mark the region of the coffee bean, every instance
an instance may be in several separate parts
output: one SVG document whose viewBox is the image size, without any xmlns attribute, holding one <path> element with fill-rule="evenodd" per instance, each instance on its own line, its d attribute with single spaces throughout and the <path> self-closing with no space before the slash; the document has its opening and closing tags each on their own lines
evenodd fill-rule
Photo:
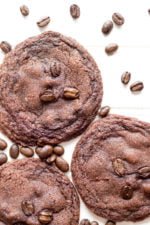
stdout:
<svg viewBox="0 0 150 225">
<path fill-rule="evenodd" d="M 39 97 L 41 101 L 46 102 L 53 102 L 57 99 L 56 98 L 54 94 L 51 90 L 47 90 L 45 91 L 42 93 L 41 93 Z"/>
<path fill-rule="evenodd" d="M 2 51 L 6 54 L 11 51 L 12 47 L 11 46 L 8 42 L 4 41 L 3 40 L 0 44 L 0 47 Z"/>
<path fill-rule="evenodd" d="M 115 51 L 116 52 L 119 46 L 117 44 L 113 43 L 110 44 L 105 47 L 105 51 L 108 55 L 112 55 Z"/>
<path fill-rule="evenodd" d="M 64 150 L 63 146 L 58 145 L 54 147 L 53 151 L 56 155 L 60 156 L 64 154 Z"/>
<path fill-rule="evenodd" d="M 22 5 L 20 8 L 20 10 L 23 16 L 28 16 L 29 14 L 29 9 L 26 5 Z"/>
<path fill-rule="evenodd" d="M 121 77 L 121 82 L 124 84 L 128 84 L 131 78 L 131 73 L 126 71 L 126 72 L 123 73 Z"/>
<path fill-rule="evenodd" d="M 123 25 L 125 21 L 124 17 L 119 13 L 115 13 L 112 15 L 112 19 L 115 24 L 119 26 Z"/>
<path fill-rule="evenodd" d="M 102 27 L 102 32 L 105 34 L 109 34 L 111 31 L 113 27 L 113 24 L 111 20 L 109 20 L 105 22 Z"/>
<path fill-rule="evenodd" d="M 96 221 L 92 221 L 91 224 L 92 225 L 98 225 L 100 224 Z"/>
<path fill-rule="evenodd" d="M 37 22 L 37 24 L 39 27 L 43 27 L 47 26 L 50 22 L 50 17 L 45 17 L 43 18 Z"/>
<path fill-rule="evenodd" d="M 109 106 L 105 106 L 103 107 L 102 107 L 98 113 L 99 116 L 101 117 L 105 117 L 109 114 L 110 108 Z"/>
<path fill-rule="evenodd" d="M 105 225 L 116 225 L 116 222 L 114 222 L 110 220 L 108 220 Z"/>
<path fill-rule="evenodd" d="M 51 155 L 51 156 L 46 159 L 46 163 L 50 165 L 54 162 L 55 162 L 57 156 L 54 154 Z"/>
<path fill-rule="evenodd" d="M 142 90 L 143 90 L 144 86 L 143 82 L 139 81 L 134 82 L 132 85 L 131 83 L 130 90 L 133 92 L 138 92 Z"/>
<path fill-rule="evenodd" d="M 73 18 L 76 19 L 80 17 L 80 9 L 78 5 L 74 4 L 70 6 L 70 13 Z"/>
<path fill-rule="evenodd" d="M 118 176 L 123 176 L 125 173 L 125 168 L 123 160 L 122 160 L 118 158 L 119 159 L 115 159 L 112 163 L 113 168 L 115 172 Z"/>
<path fill-rule="evenodd" d="M 0 138 L 0 150 L 5 150 L 7 147 L 7 142 L 4 140 Z"/>
<path fill-rule="evenodd" d="M 11 158 L 16 159 L 18 158 L 19 154 L 19 146 L 15 144 L 13 144 L 10 148 L 9 153 Z"/>
<path fill-rule="evenodd" d="M 138 173 L 138 174 L 140 177 L 145 179 L 146 178 L 150 178 L 150 167 L 148 166 L 146 166 L 141 168 L 137 171 Z"/>
<path fill-rule="evenodd" d="M 79 92 L 76 88 L 66 87 L 64 90 L 64 98 L 68 99 L 72 100 L 70 99 L 75 99 L 79 97 Z"/>
<path fill-rule="evenodd" d="M 83 219 L 82 221 L 81 219 L 80 225 L 91 225 L 90 221 L 87 219 Z"/>
<path fill-rule="evenodd" d="M 150 9 L 148 9 L 148 13 L 150 14 Z"/>
<path fill-rule="evenodd" d="M 63 172 L 68 172 L 69 170 L 69 165 L 63 158 L 59 157 L 57 157 L 55 161 L 56 166 Z"/>
<path fill-rule="evenodd" d="M 30 201 L 23 201 L 21 205 L 22 209 L 22 210 L 26 216 L 31 216 L 34 212 L 35 208 L 34 210 L 34 206 L 32 202 Z"/>
<path fill-rule="evenodd" d="M 52 76 L 54 77 L 58 77 L 60 75 L 61 71 L 61 67 L 59 63 L 57 62 L 52 62 L 51 64 L 50 71 Z"/>
<path fill-rule="evenodd" d="M 45 146 L 41 148 L 42 147 L 37 147 L 35 150 L 37 154 L 41 159 L 45 159 L 52 155 L 53 151 L 53 147 L 50 145 L 45 145 Z"/>
<path fill-rule="evenodd" d="M 0 165 L 2 165 L 7 162 L 8 159 L 6 154 L 4 153 L 0 153 Z"/>
<path fill-rule="evenodd" d="M 25 147 L 21 147 L 20 150 L 21 154 L 27 157 L 32 157 L 34 154 L 34 150 L 31 148 Z"/>
<path fill-rule="evenodd" d="M 123 187 L 121 191 L 121 195 L 123 199 L 128 200 L 132 198 L 133 194 L 133 190 L 131 186 L 127 185 Z"/>
<path fill-rule="evenodd" d="M 53 216 L 51 211 L 47 209 L 42 210 L 39 214 L 38 217 L 39 222 L 43 224 L 48 224 L 53 220 Z"/>
</svg>

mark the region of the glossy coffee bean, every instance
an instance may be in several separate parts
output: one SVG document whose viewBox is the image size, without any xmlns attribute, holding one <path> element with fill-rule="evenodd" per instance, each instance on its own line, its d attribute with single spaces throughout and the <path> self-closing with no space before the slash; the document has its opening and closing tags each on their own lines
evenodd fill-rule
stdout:
<svg viewBox="0 0 150 225">
<path fill-rule="evenodd" d="M 107 116 L 108 115 L 110 111 L 110 107 L 109 106 L 105 106 L 103 107 L 102 107 L 98 113 L 99 116 L 102 117 L 102 118 Z"/>
<path fill-rule="evenodd" d="M 3 139 L 0 138 L 0 150 L 5 150 L 7 147 L 7 142 Z"/>
<path fill-rule="evenodd" d="M 59 157 L 57 157 L 55 161 L 56 166 L 63 172 L 68 172 L 69 170 L 69 165 L 63 158 Z"/>
<path fill-rule="evenodd" d="M 19 155 L 19 146 L 17 144 L 13 144 L 13 146 L 12 144 L 9 150 L 10 157 L 14 159 L 17 159 Z"/>
<path fill-rule="evenodd" d="M 0 47 L 2 51 L 6 54 L 11 51 L 12 48 L 10 44 L 6 41 L 3 41 L 0 43 Z"/>
<path fill-rule="evenodd" d="M 124 17 L 119 13 L 115 13 L 112 15 L 112 19 L 115 24 L 119 26 L 123 25 L 125 21 Z"/>
<path fill-rule="evenodd" d="M 78 5 L 76 4 L 74 4 L 70 6 L 70 13 L 73 18 L 76 19 L 80 17 L 80 9 Z"/>
<path fill-rule="evenodd" d="M 29 9 L 26 5 L 22 5 L 20 8 L 20 11 L 23 16 L 28 16 L 29 14 Z"/>
<path fill-rule="evenodd" d="M 20 150 L 21 154 L 25 156 L 26 157 L 32 157 L 34 154 L 34 150 L 31 148 L 25 147 L 21 147 Z"/>
<path fill-rule="evenodd" d="M 64 154 L 64 150 L 63 146 L 59 145 L 55 146 L 54 146 L 53 150 L 54 154 L 58 155 L 59 156 L 63 155 Z"/>
<path fill-rule="evenodd" d="M 131 73 L 127 71 L 123 73 L 121 77 L 121 82 L 126 85 L 127 84 L 128 84 L 131 78 Z"/>
<path fill-rule="evenodd" d="M 35 211 L 34 206 L 32 202 L 28 200 L 29 201 L 23 201 L 21 205 L 22 209 L 22 210 L 26 216 L 31 216 L 34 212 Z"/>
<path fill-rule="evenodd" d="M 38 216 L 38 219 L 41 224 L 48 224 L 52 221 L 53 217 L 53 215 L 51 211 L 47 209 L 45 209 L 41 211 Z"/>
<path fill-rule="evenodd" d="M 0 165 L 2 165 L 7 162 L 8 159 L 6 154 L 4 153 L 0 153 Z"/>
<path fill-rule="evenodd" d="M 41 19 L 37 22 L 37 24 L 39 27 L 43 27 L 47 26 L 50 22 L 50 17 L 48 16 L 49 17 L 45 17 Z"/>
<path fill-rule="evenodd" d="M 130 185 L 125 185 L 122 189 L 121 191 L 121 195 L 123 199 L 128 200 L 130 200 L 132 198 L 133 194 L 133 189 Z"/>
<path fill-rule="evenodd" d="M 115 43 L 112 43 L 108 45 L 105 47 L 105 52 L 109 55 L 110 55 L 114 54 L 117 50 L 119 46 Z"/>
<path fill-rule="evenodd" d="M 103 24 L 102 29 L 102 33 L 107 34 L 109 34 L 113 28 L 113 24 L 111 20 L 108 20 Z"/>
<path fill-rule="evenodd" d="M 66 87 L 65 89 L 64 87 L 64 98 L 69 99 L 71 100 L 72 98 L 72 100 L 78 98 L 79 96 L 79 92 L 77 88 Z"/>
<path fill-rule="evenodd" d="M 91 224 L 92 225 L 98 225 L 100 224 L 96 221 L 92 221 Z"/>
<path fill-rule="evenodd" d="M 46 145 L 43 147 L 37 147 L 35 150 L 35 151 L 37 154 L 41 159 L 45 159 L 52 155 L 53 151 L 53 147 L 50 145 Z"/>
<path fill-rule="evenodd" d="M 137 82 L 132 83 L 130 87 L 130 90 L 133 92 L 138 92 L 143 90 L 144 86 L 143 82 L 139 81 L 135 81 Z"/>
</svg>

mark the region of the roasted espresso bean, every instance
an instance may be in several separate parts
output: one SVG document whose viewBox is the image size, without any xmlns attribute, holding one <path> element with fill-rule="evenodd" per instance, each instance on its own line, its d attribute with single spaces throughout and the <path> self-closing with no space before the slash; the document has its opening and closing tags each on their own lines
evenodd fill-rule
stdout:
<svg viewBox="0 0 150 225">
<path fill-rule="evenodd" d="M 119 159 L 116 159 L 112 162 L 113 168 L 115 172 L 118 176 L 123 176 L 125 173 L 125 168 L 123 160 L 122 160 L 118 158 Z"/>
<path fill-rule="evenodd" d="M 133 194 L 133 188 L 129 185 L 127 185 L 123 187 L 121 191 L 121 195 L 123 199 L 128 200 L 132 198 Z"/>
<path fill-rule="evenodd" d="M 90 221 L 88 219 L 85 219 L 81 220 L 81 221 L 79 225 L 91 225 Z"/>
<path fill-rule="evenodd" d="M 76 88 L 66 87 L 64 90 L 64 98 L 68 99 L 72 100 L 70 99 L 75 99 L 79 97 L 79 92 Z"/>
<path fill-rule="evenodd" d="M 92 221 L 91 224 L 92 225 L 98 225 L 100 224 L 96 221 Z"/>
<path fill-rule="evenodd" d="M 21 205 L 22 209 L 22 210 L 26 216 L 31 216 L 34 212 L 35 211 L 33 203 L 30 201 L 23 201 Z"/>
<path fill-rule="evenodd" d="M 109 106 L 105 106 L 103 107 L 102 107 L 98 113 L 99 116 L 101 117 L 105 117 L 109 114 L 110 108 Z"/>
<path fill-rule="evenodd" d="M 6 154 L 4 153 L 0 153 L 0 165 L 2 165 L 7 162 L 8 159 Z"/>
<path fill-rule="evenodd" d="M 43 27 L 47 26 L 50 22 L 50 17 L 45 17 L 43 18 L 37 22 L 37 24 L 39 27 Z"/>
<path fill-rule="evenodd" d="M 73 18 L 76 19 L 80 17 L 80 9 L 78 5 L 74 4 L 70 6 L 70 13 Z"/>
<path fill-rule="evenodd" d="M 10 157 L 14 159 L 17 159 L 19 155 L 19 146 L 17 144 L 13 144 L 13 146 L 12 144 L 9 150 Z"/>
<path fill-rule="evenodd" d="M 37 154 L 41 159 L 45 159 L 52 155 L 53 151 L 53 147 L 50 145 L 45 145 L 45 146 L 41 148 L 42 147 L 37 147 L 35 150 Z"/>
<path fill-rule="evenodd" d="M 0 150 L 5 150 L 7 147 L 7 142 L 4 140 L 0 138 Z"/>
<path fill-rule="evenodd" d="M 137 171 L 138 173 L 138 174 L 140 177 L 145 179 L 146 178 L 150 178 L 150 167 L 148 166 L 146 166 L 141 168 Z"/>
<path fill-rule="evenodd" d="M 53 151 L 56 155 L 60 156 L 64 154 L 64 150 L 63 146 L 58 145 L 54 147 Z"/>
<path fill-rule="evenodd" d="M 110 20 L 109 20 L 105 22 L 102 27 L 102 32 L 105 34 L 109 34 L 111 31 L 113 27 L 113 22 Z"/>
<path fill-rule="evenodd" d="M 132 85 L 131 83 L 130 90 L 133 92 L 138 92 L 142 90 L 143 90 L 144 86 L 143 82 L 139 81 L 134 82 Z"/>
<path fill-rule="evenodd" d="M 20 150 L 21 154 L 27 157 L 32 157 L 34 154 L 34 150 L 31 148 L 25 147 L 21 147 Z"/>
<path fill-rule="evenodd" d="M 21 12 L 23 16 L 28 16 L 29 14 L 29 9 L 26 5 L 22 5 L 20 8 L 20 12 Z"/>
<path fill-rule="evenodd" d="M 117 44 L 113 43 L 110 44 L 105 47 L 105 52 L 109 55 L 111 55 L 116 52 L 119 46 Z"/>
<path fill-rule="evenodd" d="M 105 225 L 116 225 L 116 222 L 114 222 L 110 220 L 108 220 Z"/>
<path fill-rule="evenodd" d="M 124 84 L 128 84 L 131 78 L 131 73 L 126 71 L 126 72 L 123 73 L 121 77 L 121 82 Z"/>
<path fill-rule="evenodd" d="M 2 51 L 6 54 L 11 51 L 12 47 L 11 46 L 8 42 L 4 41 L 3 40 L 0 44 L 0 47 Z"/>
<path fill-rule="evenodd" d="M 39 214 L 38 217 L 39 222 L 43 224 L 49 224 L 53 219 L 53 215 L 51 211 L 47 209 L 42 210 Z"/>
<path fill-rule="evenodd" d="M 55 154 L 52 154 L 51 156 L 46 159 L 46 163 L 50 165 L 51 163 L 52 165 L 53 161 L 54 163 L 57 157 Z"/>
<path fill-rule="evenodd" d="M 57 99 L 56 98 L 54 94 L 51 90 L 47 90 L 45 91 L 42 93 L 41 93 L 39 97 L 41 101 L 46 102 L 53 102 Z"/>
<path fill-rule="evenodd" d="M 119 26 L 123 25 L 125 21 L 124 17 L 119 13 L 115 13 L 112 15 L 112 19 L 115 24 Z"/>
<path fill-rule="evenodd" d="M 63 172 L 68 172 L 69 170 L 69 165 L 63 158 L 59 157 L 57 157 L 55 161 L 56 166 Z"/>
<path fill-rule="evenodd" d="M 57 62 L 52 62 L 50 68 L 51 75 L 54 77 L 58 77 L 60 75 L 61 71 L 61 67 L 59 63 Z"/>
</svg>

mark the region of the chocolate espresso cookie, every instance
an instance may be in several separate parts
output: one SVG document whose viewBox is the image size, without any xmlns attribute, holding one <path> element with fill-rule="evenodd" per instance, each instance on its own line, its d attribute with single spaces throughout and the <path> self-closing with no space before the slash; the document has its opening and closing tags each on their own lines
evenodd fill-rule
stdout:
<svg viewBox="0 0 150 225">
<path fill-rule="evenodd" d="M 36 37 L 30 38 L 20 44 L 6 56 L 4 61 L 0 68 L 0 129 L 12 140 L 22 145 L 33 145 L 56 144 L 69 139 L 80 134 L 89 124 L 94 118 L 100 105 L 102 98 L 102 83 L 100 73 L 94 60 L 84 48 L 72 39 L 55 32 L 46 32 Z"/>
<path fill-rule="evenodd" d="M 65 176 L 54 166 L 48 166 L 44 163 L 37 159 L 22 159 L 24 160 L 19 160 L 12 163 L 9 163 L 4 166 L 0 167 L 0 222 L 2 222 L 6 225 L 39 225 L 43 224 L 54 225 L 78 225 L 79 213 L 79 200 L 75 190 L 73 186 L 66 176 Z"/>
<path fill-rule="evenodd" d="M 72 165 L 72 169 L 73 179 L 80 194 L 83 200 L 86 204 L 88 208 L 98 215 L 114 221 L 118 221 L 129 220 L 134 221 L 141 220 L 150 215 L 150 124 L 139 121 L 133 118 L 129 118 L 121 116 L 113 115 L 103 119 L 99 120 L 93 123 L 83 136 L 77 145 L 73 156 Z"/>
</svg>

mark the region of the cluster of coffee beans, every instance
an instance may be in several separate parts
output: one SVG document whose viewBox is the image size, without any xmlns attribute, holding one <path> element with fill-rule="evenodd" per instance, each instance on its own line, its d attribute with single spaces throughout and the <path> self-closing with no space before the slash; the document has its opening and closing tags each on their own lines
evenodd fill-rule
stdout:
<svg viewBox="0 0 150 225">
<path fill-rule="evenodd" d="M 121 26 L 124 24 L 125 20 L 123 16 L 119 13 L 114 13 L 112 16 L 112 20 L 109 20 L 105 21 L 103 25 L 101 31 L 102 29 L 102 33 L 105 35 L 108 35 L 112 30 L 114 26 L 114 25 Z M 108 55 L 112 55 L 115 51 L 116 52 L 119 46 L 115 43 L 111 43 L 105 47 L 105 51 Z M 113 23 L 114 21 L 114 24 Z"/>
<path fill-rule="evenodd" d="M 46 145 L 42 147 L 36 147 L 35 151 L 37 155 L 38 155 L 40 159 L 44 160 L 47 164 L 50 164 L 55 163 L 56 166 L 63 172 L 68 172 L 69 170 L 69 165 L 66 160 L 65 160 L 61 157 L 64 153 L 64 149 L 63 146 L 59 145 L 54 146 L 48 145 Z"/>
<path fill-rule="evenodd" d="M 130 86 L 130 90 L 133 92 L 138 92 L 143 90 L 144 86 L 143 82 L 141 81 L 137 81 L 133 82 Z M 121 82 L 125 85 L 126 85 L 130 82 L 131 78 L 131 73 L 127 71 L 126 71 L 122 74 L 121 78 Z"/>
</svg>

